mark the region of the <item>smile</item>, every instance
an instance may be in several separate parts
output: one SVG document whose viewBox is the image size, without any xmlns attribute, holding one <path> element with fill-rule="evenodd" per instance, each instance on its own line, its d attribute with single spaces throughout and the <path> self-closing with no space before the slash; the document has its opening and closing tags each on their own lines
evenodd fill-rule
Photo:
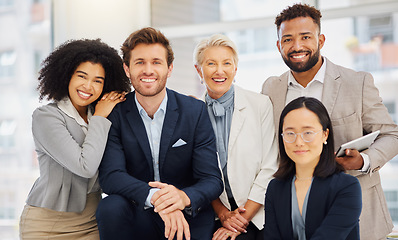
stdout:
<svg viewBox="0 0 398 240">
<path fill-rule="evenodd" d="M 140 80 L 147 83 L 151 83 L 156 81 L 156 79 L 152 78 L 144 78 L 140 79 Z"/>
<path fill-rule="evenodd" d="M 212 78 L 213 81 L 218 82 L 224 82 L 228 79 L 226 78 Z"/>
<path fill-rule="evenodd" d="M 91 95 L 92 97 L 92 94 L 86 93 L 79 90 L 77 90 L 79 96 L 85 99 L 88 99 Z"/>
</svg>

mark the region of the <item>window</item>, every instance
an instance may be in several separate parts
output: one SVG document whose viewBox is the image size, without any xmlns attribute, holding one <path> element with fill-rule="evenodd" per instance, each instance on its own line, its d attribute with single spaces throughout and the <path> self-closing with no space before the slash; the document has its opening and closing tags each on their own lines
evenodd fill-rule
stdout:
<svg viewBox="0 0 398 240">
<path fill-rule="evenodd" d="M 15 72 L 15 69 L 16 55 L 15 51 L 6 51 L 4 52 L 0 52 L 0 79 L 3 78 L 8 78 L 14 76 Z"/>
<path fill-rule="evenodd" d="M 13 120 L 0 120 L 0 149 L 7 149 L 15 147 L 15 139 L 14 135 L 16 127 L 16 122 Z"/>
</svg>

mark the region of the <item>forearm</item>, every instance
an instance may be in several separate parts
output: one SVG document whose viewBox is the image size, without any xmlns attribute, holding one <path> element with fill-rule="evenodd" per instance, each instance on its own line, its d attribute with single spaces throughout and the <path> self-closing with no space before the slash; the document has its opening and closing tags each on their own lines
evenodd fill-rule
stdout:
<svg viewBox="0 0 398 240">
<path fill-rule="evenodd" d="M 211 202 L 211 204 L 212 206 L 219 219 L 221 219 L 225 217 L 225 213 L 229 212 L 230 210 L 223 205 L 219 198 L 216 199 Z"/>
<path fill-rule="evenodd" d="M 249 221 L 251 221 L 251 220 L 263 206 L 262 204 L 255 202 L 251 200 L 248 200 L 244 206 L 244 207 L 246 210 L 245 212 L 241 214 L 243 217 Z"/>
</svg>

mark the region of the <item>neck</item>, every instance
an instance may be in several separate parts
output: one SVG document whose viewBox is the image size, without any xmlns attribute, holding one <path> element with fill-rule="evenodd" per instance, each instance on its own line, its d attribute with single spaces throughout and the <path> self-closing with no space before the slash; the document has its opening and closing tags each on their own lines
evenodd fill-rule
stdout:
<svg viewBox="0 0 398 240">
<path fill-rule="evenodd" d="M 136 91 L 136 95 L 137 99 L 140 104 L 144 109 L 148 115 L 149 117 L 153 118 L 154 115 L 158 109 L 164 98 L 166 93 L 166 89 L 165 87 L 162 91 L 154 96 L 144 96 L 140 94 Z"/>
<path fill-rule="evenodd" d="M 296 179 L 299 180 L 308 180 L 312 179 L 314 171 L 314 168 L 304 167 L 300 167 L 296 165 Z"/>
<path fill-rule="evenodd" d="M 76 106 L 72 103 L 79 114 L 87 124 L 88 122 L 87 114 L 88 110 L 88 106 L 81 107 L 77 106 Z"/>
<path fill-rule="evenodd" d="M 303 72 L 296 72 L 292 71 L 292 74 L 297 82 L 304 87 L 306 87 L 308 84 L 315 76 L 321 67 L 323 62 L 322 57 L 320 57 L 319 61 L 316 63 L 317 64 L 307 71 Z"/>
</svg>

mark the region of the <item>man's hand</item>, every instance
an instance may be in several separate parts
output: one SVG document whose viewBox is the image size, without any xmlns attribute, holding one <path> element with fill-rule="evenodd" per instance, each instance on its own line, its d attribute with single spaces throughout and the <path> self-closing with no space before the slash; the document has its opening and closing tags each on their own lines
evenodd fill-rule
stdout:
<svg viewBox="0 0 398 240">
<path fill-rule="evenodd" d="M 213 235 L 213 236 L 212 240 L 225 240 L 229 238 L 232 240 L 235 240 L 236 237 L 242 233 L 240 232 L 234 232 L 227 229 L 223 227 L 220 227 Z"/>
<path fill-rule="evenodd" d="M 240 214 L 244 213 L 246 211 L 243 207 L 239 207 L 233 211 L 228 211 L 219 216 L 221 223 L 224 228 L 233 232 L 242 232 L 246 233 L 246 229 L 249 224 L 249 221 Z"/>
<path fill-rule="evenodd" d="M 174 239 L 174 236 L 176 236 L 178 240 L 183 240 L 183 234 L 185 237 L 185 239 L 189 240 L 190 238 L 190 233 L 189 226 L 183 214 L 180 210 L 177 210 L 166 214 L 162 212 L 158 212 L 160 216 L 164 222 L 165 226 L 165 237 L 170 240 Z"/>
<path fill-rule="evenodd" d="M 155 188 L 159 188 L 160 190 L 153 194 L 151 199 L 151 203 L 154 207 L 154 211 L 159 213 L 161 212 L 165 214 L 173 212 L 176 210 L 182 210 L 191 204 L 189 197 L 185 193 L 184 191 L 178 189 L 172 185 L 167 184 L 159 182 L 149 182 L 149 186 Z"/>
<path fill-rule="evenodd" d="M 341 157 L 336 157 L 336 161 L 341 165 L 342 165 L 345 170 L 358 170 L 362 169 L 364 162 L 364 161 L 360 153 L 355 149 L 346 149 L 345 152 L 345 156 Z"/>
</svg>

